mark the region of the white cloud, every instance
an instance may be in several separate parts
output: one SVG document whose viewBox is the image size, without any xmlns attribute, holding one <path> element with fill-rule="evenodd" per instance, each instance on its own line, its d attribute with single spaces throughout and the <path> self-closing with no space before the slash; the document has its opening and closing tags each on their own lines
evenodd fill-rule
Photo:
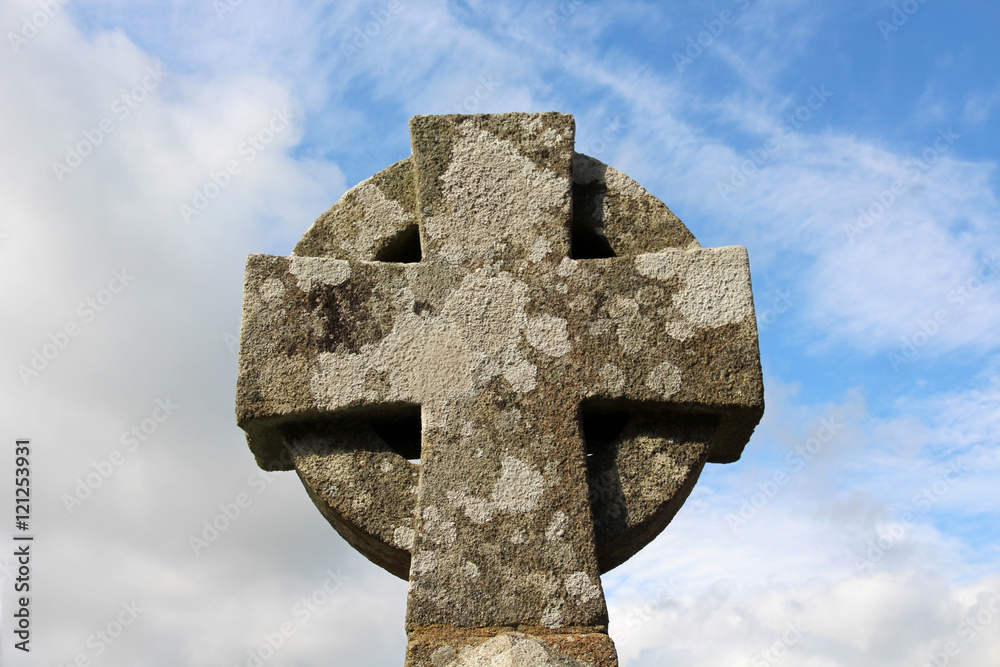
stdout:
<svg viewBox="0 0 1000 667">
<path fill-rule="evenodd" d="M 629 599 L 612 609 L 613 619 L 626 619 L 632 629 L 611 623 L 623 664 L 632 667 L 671 664 L 693 666 L 707 663 L 724 667 L 781 664 L 793 667 L 839 666 L 903 667 L 928 664 L 932 655 L 944 652 L 952 643 L 963 664 L 988 665 L 1000 655 L 995 639 L 1000 618 L 1000 598 L 995 597 L 1000 580 L 986 579 L 952 591 L 934 575 L 907 573 L 837 580 L 821 576 L 789 586 L 745 581 L 724 581 L 706 589 L 680 593 L 675 596 Z M 979 625 L 975 619 L 978 614 L 990 622 Z"/>
</svg>

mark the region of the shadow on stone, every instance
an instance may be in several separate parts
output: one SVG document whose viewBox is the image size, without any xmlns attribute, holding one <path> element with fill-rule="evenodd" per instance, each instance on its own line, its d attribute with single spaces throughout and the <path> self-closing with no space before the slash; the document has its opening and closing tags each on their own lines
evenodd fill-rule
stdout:
<svg viewBox="0 0 1000 667">
<path fill-rule="evenodd" d="M 422 258 L 419 235 L 419 225 L 411 225 L 400 232 L 380 249 L 375 256 L 375 261 L 395 263 L 418 263 Z"/>
<path fill-rule="evenodd" d="M 380 415 L 369 420 L 370 426 L 381 439 L 392 449 L 412 463 L 419 463 L 421 455 L 421 413 L 419 405 L 411 404 L 398 405 L 393 412 Z"/>
<path fill-rule="evenodd" d="M 604 200 L 607 193 L 607 186 L 604 180 L 605 165 L 597 163 L 596 171 L 599 175 L 598 179 L 588 183 L 574 183 L 572 187 L 573 209 L 570 256 L 575 259 L 585 259 L 608 258 L 617 256 L 605 235 L 604 228 Z"/>
</svg>

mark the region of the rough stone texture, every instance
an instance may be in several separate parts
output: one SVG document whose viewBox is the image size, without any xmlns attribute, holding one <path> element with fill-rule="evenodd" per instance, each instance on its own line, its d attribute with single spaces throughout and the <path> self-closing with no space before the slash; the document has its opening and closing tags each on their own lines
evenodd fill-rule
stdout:
<svg viewBox="0 0 1000 667">
<path fill-rule="evenodd" d="M 508 628 L 469 628 L 429 627 L 411 634 L 407 649 L 406 661 L 407 667 L 614 667 L 618 665 L 615 648 L 607 634 L 587 628 L 569 628 L 562 631 L 537 633 L 537 629 L 529 628 L 519 631 Z"/>
<path fill-rule="evenodd" d="M 591 158 L 573 153 L 573 117 L 552 113 L 415 117 L 411 122 L 413 155 L 353 188 L 312 226 L 290 257 L 250 256 L 246 273 L 236 416 L 260 465 L 267 470 L 295 468 L 320 511 L 343 536 L 369 559 L 411 582 L 406 624 L 412 640 L 407 664 L 577 664 L 544 637 L 561 628 L 581 629 L 558 637 L 604 637 L 611 653 L 582 660 L 587 665 L 615 664 L 599 574 L 627 560 L 665 527 L 691 491 L 705 462 L 735 462 L 763 411 L 763 393 L 747 255 L 742 247 L 703 249 L 671 211 L 627 176 Z M 478 644 L 439 637 L 428 628 L 521 628 L 523 636 L 494 631 Z"/>
</svg>

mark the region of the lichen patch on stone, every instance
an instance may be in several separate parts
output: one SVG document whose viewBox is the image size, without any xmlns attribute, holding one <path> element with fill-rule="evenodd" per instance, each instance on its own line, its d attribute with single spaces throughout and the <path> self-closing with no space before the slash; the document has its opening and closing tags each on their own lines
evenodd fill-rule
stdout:
<svg viewBox="0 0 1000 667">
<path fill-rule="evenodd" d="M 530 249 L 529 258 L 532 262 L 537 264 L 547 255 L 552 251 L 552 242 L 540 236 L 535 240 Z"/>
<path fill-rule="evenodd" d="M 400 229 L 414 221 L 413 215 L 404 209 L 397 201 L 387 198 L 381 189 L 375 183 L 373 178 L 361 183 L 349 192 L 363 211 L 362 224 L 358 224 L 358 232 L 352 240 L 353 249 L 362 255 L 368 255 L 379 249 L 379 245 L 391 238 Z"/>
<path fill-rule="evenodd" d="M 568 593 L 583 602 L 587 602 L 599 598 L 601 594 L 600 586 L 594 583 L 586 572 L 577 572 L 570 575 L 566 578 L 565 586 Z"/>
<path fill-rule="evenodd" d="M 732 323 L 741 322 L 752 314 L 752 300 L 748 298 L 751 289 L 746 279 L 748 272 L 732 271 L 733 265 L 729 256 L 716 250 L 699 252 L 707 255 L 707 261 L 696 262 L 685 272 L 684 289 L 673 296 L 673 302 L 687 320 L 698 326 L 705 327 L 718 327 Z"/>
<path fill-rule="evenodd" d="M 319 283 L 334 286 L 340 285 L 347 281 L 350 276 L 350 267 L 348 262 L 344 260 L 330 260 L 325 258 L 303 257 L 292 256 L 289 260 L 289 270 L 297 278 L 299 288 L 307 292 L 313 289 L 314 284 Z"/>
<path fill-rule="evenodd" d="M 751 314 L 753 306 L 750 297 L 749 273 L 746 269 L 745 251 L 737 248 L 701 249 L 694 248 L 686 251 L 669 251 L 639 255 L 635 258 L 636 270 L 645 277 L 665 281 L 677 276 L 682 276 L 683 288 L 672 296 L 672 303 L 689 323 L 699 328 L 714 328 L 742 321 Z"/>
<path fill-rule="evenodd" d="M 585 663 L 567 656 L 553 647 L 546 645 L 541 639 L 518 633 L 511 633 L 497 636 L 461 652 L 453 662 L 442 663 L 443 667 L 589 667 Z"/>
<path fill-rule="evenodd" d="M 418 576 L 430 574 L 438 567 L 439 559 L 435 552 L 427 550 L 419 551 L 413 558 L 411 565 L 411 576 L 416 575 Z"/>
<path fill-rule="evenodd" d="M 551 522 L 546 529 L 545 534 L 546 539 L 550 541 L 561 539 L 564 535 L 569 524 L 569 518 L 567 514 L 560 510 L 555 513 Z"/>
<path fill-rule="evenodd" d="M 686 341 L 697 333 L 697 328 L 691 324 L 685 321 L 669 321 L 664 324 L 664 330 L 669 337 L 682 341 Z"/>
<path fill-rule="evenodd" d="M 414 544 L 415 532 L 413 528 L 400 526 L 396 528 L 393 534 L 393 538 L 396 545 L 403 549 L 410 550 L 412 549 Z"/>
<path fill-rule="evenodd" d="M 269 302 L 274 302 L 282 300 L 285 296 L 285 291 L 284 284 L 279 278 L 269 278 L 262 283 L 260 290 L 262 297 Z"/>
<path fill-rule="evenodd" d="M 397 320 L 397 325 L 390 336 L 385 339 L 381 348 L 381 366 L 388 367 L 392 391 L 389 397 L 409 401 L 429 401 L 448 396 L 463 395 L 472 388 L 471 374 L 473 359 L 467 341 L 452 327 L 438 318 L 422 318 L 412 314 L 403 313 Z"/>
<path fill-rule="evenodd" d="M 659 397 L 668 398 L 678 392 L 682 385 L 682 372 L 667 360 L 657 366 L 648 374 L 645 384 L 651 390 Z"/>
<path fill-rule="evenodd" d="M 625 381 L 625 376 L 621 369 L 612 364 L 606 364 L 599 370 L 599 375 L 603 389 L 613 396 L 621 393 L 624 387 Z"/>
<path fill-rule="evenodd" d="M 669 279 L 676 275 L 677 267 L 672 255 L 668 256 L 666 253 L 649 253 L 636 256 L 635 261 L 637 271 L 642 275 L 646 277 L 664 281 Z"/>
<path fill-rule="evenodd" d="M 436 506 L 429 506 L 424 508 L 422 519 L 420 526 L 424 537 L 435 544 L 442 547 L 447 547 L 455 543 L 457 536 L 457 532 L 455 523 L 444 518 Z"/>
<path fill-rule="evenodd" d="M 568 353 L 572 346 L 569 340 L 566 320 L 548 315 L 542 315 L 529 320 L 525 336 L 529 343 L 538 350 L 552 357 L 559 357 Z"/>
<path fill-rule="evenodd" d="M 556 274 L 562 277 L 567 277 L 575 273 L 578 268 L 578 263 L 567 256 L 562 259 L 556 269 Z"/>
<path fill-rule="evenodd" d="M 515 392 L 520 393 L 526 393 L 532 391 L 536 386 L 537 367 L 526 360 L 517 353 L 509 355 L 509 361 L 503 366 L 503 376 L 507 381 Z"/>
<path fill-rule="evenodd" d="M 549 603 L 540 617 L 540 621 L 543 626 L 550 629 L 557 629 L 563 626 L 562 600 L 558 600 Z"/>
<path fill-rule="evenodd" d="M 537 506 L 544 489 L 544 478 L 538 470 L 517 458 L 509 456 L 502 461 L 503 473 L 494 487 L 491 498 L 497 510 L 503 512 L 524 512 L 533 510 Z"/>
<path fill-rule="evenodd" d="M 528 512 L 535 509 L 544 490 L 544 477 L 538 470 L 518 458 L 507 456 L 502 462 L 502 470 L 501 475 L 494 484 L 491 496 L 487 499 L 471 496 L 465 491 L 452 490 L 447 495 L 449 500 L 456 506 L 464 509 L 465 516 L 478 525 L 492 521 L 495 512 L 507 513 Z"/>
</svg>

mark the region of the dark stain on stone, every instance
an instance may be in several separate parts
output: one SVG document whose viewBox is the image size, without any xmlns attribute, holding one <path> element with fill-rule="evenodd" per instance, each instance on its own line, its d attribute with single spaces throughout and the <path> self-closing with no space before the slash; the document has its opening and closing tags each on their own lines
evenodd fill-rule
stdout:
<svg viewBox="0 0 1000 667">
<path fill-rule="evenodd" d="M 313 315 L 322 319 L 325 325 L 322 332 L 313 330 L 311 343 L 318 352 L 358 353 L 363 345 L 377 343 L 391 330 L 391 315 L 383 312 L 384 318 L 373 312 L 369 304 L 372 294 L 372 288 L 363 277 L 359 277 L 348 286 L 314 285 L 307 295 L 306 304 Z"/>
</svg>

